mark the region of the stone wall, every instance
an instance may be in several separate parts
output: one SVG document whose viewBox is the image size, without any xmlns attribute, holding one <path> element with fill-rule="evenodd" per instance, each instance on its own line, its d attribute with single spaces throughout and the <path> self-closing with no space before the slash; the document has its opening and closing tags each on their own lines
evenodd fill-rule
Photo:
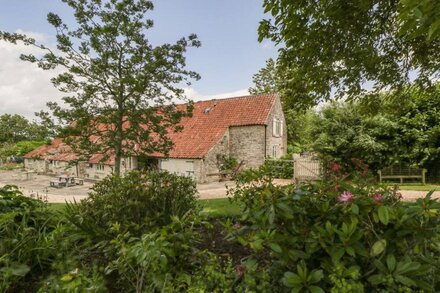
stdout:
<svg viewBox="0 0 440 293">
<path fill-rule="evenodd" d="M 77 170 L 76 165 L 70 165 L 69 162 L 63 161 L 55 161 L 39 159 L 30 159 L 26 158 L 24 161 L 25 169 L 30 171 L 32 170 L 42 174 L 65 175 L 63 174 L 77 176 Z"/>
<path fill-rule="evenodd" d="M 196 177 L 199 183 L 205 183 L 219 181 L 220 177 L 219 163 L 221 163 L 222 157 L 229 157 L 229 133 L 227 132 L 222 138 L 219 143 L 214 146 L 206 155 L 203 160 L 200 160 L 200 176 Z"/>
<path fill-rule="evenodd" d="M 287 128 L 285 119 L 281 103 L 279 97 L 275 101 L 270 113 L 267 121 L 266 136 L 266 157 L 279 158 L 287 153 Z M 274 129 L 274 122 L 275 118 L 281 120 L 282 135 L 279 136 L 275 134 Z"/>
<path fill-rule="evenodd" d="M 85 178 L 90 179 L 99 180 L 104 178 L 109 175 L 113 172 L 113 166 L 101 164 L 87 164 L 85 168 Z"/>
<path fill-rule="evenodd" d="M 54 161 L 50 162 L 49 160 L 48 169 L 48 173 L 50 173 L 56 175 L 68 175 L 77 176 L 77 170 L 76 165 L 70 165 L 69 162 L 63 161 Z"/>
<path fill-rule="evenodd" d="M 45 173 L 46 171 L 46 165 L 45 160 L 39 159 L 31 159 L 25 158 L 24 161 L 24 165 L 26 170 L 31 171 L 35 171 L 39 173 Z"/>
<path fill-rule="evenodd" d="M 236 158 L 239 163 L 243 160 L 243 168 L 256 168 L 263 164 L 265 159 L 265 130 L 266 126 L 262 125 L 255 125 L 253 126 L 245 126 L 229 127 L 229 150 L 230 156 Z"/>
</svg>

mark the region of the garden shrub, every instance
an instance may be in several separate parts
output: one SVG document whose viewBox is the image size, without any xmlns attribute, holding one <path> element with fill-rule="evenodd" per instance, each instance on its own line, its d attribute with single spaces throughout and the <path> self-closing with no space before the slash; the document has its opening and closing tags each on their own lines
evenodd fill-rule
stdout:
<svg viewBox="0 0 440 293">
<path fill-rule="evenodd" d="M 292 158 L 290 154 L 286 154 L 286 155 L 282 157 L 279 159 L 274 159 L 266 160 L 264 163 L 260 168 L 265 173 L 273 178 L 284 179 L 289 179 L 293 178 L 293 176 L 294 169 Z"/>
<path fill-rule="evenodd" d="M 182 218 L 173 217 L 171 223 L 161 227 L 152 232 L 146 233 L 139 237 L 132 237 L 127 239 L 122 235 L 112 242 L 118 248 L 117 258 L 106 267 L 106 272 L 117 271 L 119 276 L 119 286 L 127 292 L 203 292 L 207 290 L 211 292 L 223 292 L 232 286 L 235 276 L 230 265 L 225 269 L 220 265 L 218 259 L 213 254 L 206 250 L 198 250 L 197 245 L 201 237 L 194 228 L 194 220 L 187 215 Z"/>
<path fill-rule="evenodd" d="M 109 240 L 116 238 L 118 234 L 124 234 L 128 232 L 133 236 L 139 236 L 155 227 L 169 224 L 173 216 L 181 217 L 187 213 L 193 211 L 197 208 L 196 184 L 190 177 L 179 176 L 165 172 L 142 172 L 134 171 L 122 177 L 114 175 L 110 176 L 95 184 L 87 199 L 83 200 L 79 203 L 67 205 L 67 218 L 82 231 L 92 236 L 97 242 L 101 240 Z M 118 225 L 118 229 L 114 230 L 114 225 Z"/>
<path fill-rule="evenodd" d="M 280 292 L 290 290 L 297 292 L 410 292 L 418 290 L 426 292 L 440 292 L 440 240 L 439 236 L 440 228 L 439 203 L 431 198 L 431 193 L 413 204 L 404 203 L 396 190 L 374 185 L 366 172 L 362 169 L 350 175 L 348 181 L 341 165 L 334 165 L 325 181 L 280 187 L 273 184 L 271 178 L 258 171 L 249 171 L 241 174 L 234 191 L 236 200 L 244 205 L 242 228 L 232 231 L 232 236 L 239 242 L 253 250 L 252 259 L 256 262 L 253 274 L 259 275 L 270 274 L 270 290 Z"/>
<path fill-rule="evenodd" d="M 41 282 L 42 275 L 50 271 L 52 261 L 56 255 L 59 248 L 56 242 L 53 241 L 51 234 L 57 227 L 60 219 L 58 215 L 48 210 L 46 204 L 40 201 L 23 196 L 21 192 L 15 186 L 4 186 L 0 190 L 0 292 L 10 292 L 29 291 L 32 286 L 30 284 Z"/>
<path fill-rule="evenodd" d="M 6 185 L 0 188 L 0 215 L 7 212 L 21 210 L 33 209 L 44 206 L 43 202 L 38 200 L 23 196 L 22 192 L 18 188 L 17 186 L 11 185 Z"/>
</svg>

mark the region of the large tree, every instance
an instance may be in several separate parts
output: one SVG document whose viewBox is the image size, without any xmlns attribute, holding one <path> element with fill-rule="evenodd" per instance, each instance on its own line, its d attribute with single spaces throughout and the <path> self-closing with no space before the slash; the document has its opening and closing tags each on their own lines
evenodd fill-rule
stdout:
<svg viewBox="0 0 440 293">
<path fill-rule="evenodd" d="M 175 107 L 174 102 L 185 98 L 181 88 L 184 83 L 189 84 L 192 79 L 198 79 L 200 75 L 186 69 L 184 54 L 189 46 L 199 47 L 200 43 L 195 35 L 180 39 L 175 44 L 152 45 L 147 38 L 148 30 L 153 27 L 153 21 L 146 16 L 153 8 L 153 2 L 145 0 L 61 0 L 72 8 L 77 24 L 72 30 L 57 14 L 49 13 L 47 18 L 56 30 L 57 50 L 37 42 L 33 39 L 17 33 L 0 32 L 0 38 L 15 43 L 20 41 L 26 44 L 38 47 L 45 51 L 44 56 L 22 55 L 23 60 L 37 63 L 42 69 L 53 69 L 60 66 L 64 71 L 52 80 L 53 84 L 67 95 L 63 98 L 65 106 L 52 103 L 48 104 L 53 113 L 66 127 L 62 134 L 82 160 L 94 154 L 102 154 L 105 161 L 111 156 L 115 157 L 115 173 L 120 174 L 121 158 L 141 154 L 156 152 L 167 153 L 173 145 L 167 137 L 168 131 L 178 131 L 177 124 L 183 116 L 188 114 L 192 108 Z"/>
<path fill-rule="evenodd" d="M 304 151 L 309 150 L 311 145 L 311 131 L 316 115 L 315 111 L 312 109 L 300 109 L 289 104 L 292 100 L 289 96 L 283 95 L 284 91 L 282 91 L 283 73 L 272 58 L 271 58 L 266 61 L 266 65 L 258 71 L 258 73 L 254 74 L 252 79 L 254 86 L 249 88 L 249 92 L 254 95 L 261 94 L 277 93 L 280 94 L 280 98 L 283 105 L 287 125 L 288 145 L 288 153 L 298 153 Z"/>
<path fill-rule="evenodd" d="M 311 130 L 312 144 L 312 149 L 316 152 L 320 154 L 325 161 L 334 160 L 345 164 L 349 164 L 353 158 L 361 159 L 374 170 L 377 170 L 399 161 L 400 149 L 400 142 L 398 138 L 399 125 L 395 114 L 384 111 L 374 111 L 368 112 L 363 109 L 363 105 L 356 103 L 339 103 L 333 102 L 322 109 Z"/>
<path fill-rule="evenodd" d="M 265 93 L 278 93 L 279 75 L 277 72 L 277 68 L 276 63 L 271 57 L 270 59 L 266 60 L 266 66 L 260 69 L 259 72 L 253 75 L 252 79 L 254 86 L 249 88 L 249 94 L 255 95 Z"/>
<path fill-rule="evenodd" d="M 48 139 L 51 136 L 51 132 L 44 123 L 39 123 L 35 121 L 30 122 L 29 120 L 22 116 L 17 114 L 4 114 L 0 116 L 0 144 L 5 143 L 15 143 L 21 141 L 26 141 L 35 140 L 40 141 Z"/>
<path fill-rule="evenodd" d="M 266 13 L 270 13 L 271 19 L 264 20 L 260 23 L 259 32 L 260 41 L 267 38 L 281 45 L 279 57 L 276 64 L 283 69 L 283 82 L 282 87 L 283 95 L 292 98 L 292 105 L 309 106 L 333 97 L 356 98 L 366 91 L 401 90 L 414 81 L 425 88 L 430 88 L 432 81 L 440 76 L 440 1 L 434 0 L 419 1 L 415 0 L 391 0 L 387 1 L 371 0 L 292 1 L 264 0 L 263 5 Z"/>
</svg>

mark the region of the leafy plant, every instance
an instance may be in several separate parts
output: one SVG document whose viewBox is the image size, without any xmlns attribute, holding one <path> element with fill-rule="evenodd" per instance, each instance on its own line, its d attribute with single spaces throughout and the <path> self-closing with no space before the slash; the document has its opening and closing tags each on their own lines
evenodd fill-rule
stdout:
<svg viewBox="0 0 440 293">
<path fill-rule="evenodd" d="M 291 155 L 288 154 L 279 159 L 269 159 L 265 160 L 264 164 L 259 168 L 268 175 L 274 178 L 285 179 L 289 179 L 293 178 L 293 163 Z"/>
<path fill-rule="evenodd" d="M 431 193 L 411 205 L 401 202 L 398 190 L 373 185 L 367 176 L 362 176 L 364 169 L 360 169 L 349 176 L 340 167 L 332 169 L 334 173 L 321 182 L 284 186 L 277 186 L 272 183 L 272 179 L 261 171 L 248 171 L 241 174 L 234 190 L 234 200 L 240 202 L 244 208 L 242 219 L 243 226 L 238 230 L 232 232 L 232 237 L 253 251 L 253 256 L 270 276 L 270 282 L 273 289 L 281 285 L 297 292 L 359 292 L 407 290 L 424 290 L 430 292 L 438 291 L 440 284 L 437 277 L 439 273 L 440 245 L 439 231 L 440 227 L 439 202 L 431 198 Z M 409 267 L 420 269 L 420 273 L 413 271 Z M 393 259 L 399 260 L 394 266 Z"/>
<path fill-rule="evenodd" d="M 57 227 L 59 223 L 59 219 L 58 215 L 48 210 L 46 204 L 40 201 L 23 196 L 17 188 L 12 186 L 0 187 L 0 287 L 0 291 L 7 292 L 28 291 L 30 287 L 29 284 L 38 283 L 41 276 L 51 270 L 52 261 L 57 253 L 58 247 L 57 242 L 53 241 L 52 233 Z"/>
<path fill-rule="evenodd" d="M 94 241 L 109 240 L 116 238 L 118 234 L 124 234 L 128 232 L 133 236 L 140 236 L 158 225 L 166 225 L 170 223 L 173 216 L 180 217 L 197 209 L 196 185 L 190 177 L 179 176 L 165 172 L 143 172 L 133 171 L 123 177 L 117 176 L 110 176 L 94 185 L 89 197 L 76 204 L 67 204 L 67 217 L 69 221 L 85 233 L 93 237 Z M 115 224 L 118 228 L 114 229 Z"/>
</svg>

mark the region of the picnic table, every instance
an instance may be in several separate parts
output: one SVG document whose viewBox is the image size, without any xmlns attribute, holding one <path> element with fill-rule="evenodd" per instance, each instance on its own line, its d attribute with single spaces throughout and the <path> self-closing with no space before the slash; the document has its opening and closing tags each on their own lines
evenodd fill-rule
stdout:
<svg viewBox="0 0 440 293">
<path fill-rule="evenodd" d="M 84 184 L 84 180 L 80 178 L 71 176 L 63 175 L 59 175 L 61 176 L 56 176 L 57 180 L 51 180 L 50 182 L 50 186 L 53 187 L 57 188 L 73 186 L 78 185 L 82 185 Z"/>
</svg>

